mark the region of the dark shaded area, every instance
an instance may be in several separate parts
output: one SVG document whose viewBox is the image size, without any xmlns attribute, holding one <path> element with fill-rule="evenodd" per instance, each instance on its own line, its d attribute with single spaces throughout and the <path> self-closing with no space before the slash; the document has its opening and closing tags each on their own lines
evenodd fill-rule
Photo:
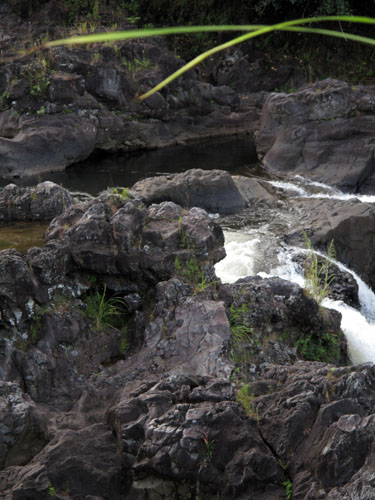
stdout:
<svg viewBox="0 0 375 500">
<path fill-rule="evenodd" d="M 257 161 L 254 143 L 246 137 L 227 140 L 213 141 L 158 150 L 129 154 L 110 154 L 102 152 L 98 152 L 87 160 L 71 167 L 62 172 L 47 173 L 20 179 L 14 179 L 14 183 L 21 186 L 31 186 L 46 180 L 52 181 L 72 191 L 82 191 L 95 194 L 108 187 L 121 186 L 130 186 L 138 181 L 152 176 L 183 172 L 192 168 L 198 168 L 206 170 L 219 169 L 228 171 L 232 174 L 245 174 L 250 171 L 254 173 L 256 169 Z M 10 180 L 0 180 L 0 186 L 5 186 Z"/>
</svg>

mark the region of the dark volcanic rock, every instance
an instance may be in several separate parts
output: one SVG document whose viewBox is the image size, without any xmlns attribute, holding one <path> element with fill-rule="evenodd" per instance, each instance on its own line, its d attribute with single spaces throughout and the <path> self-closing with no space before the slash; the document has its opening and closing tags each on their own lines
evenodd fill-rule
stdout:
<svg viewBox="0 0 375 500">
<path fill-rule="evenodd" d="M 135 499 L 169 497 L 177 492 L 178 498 L 185 499 L 194 497 L 211 498 L 218 494 L 229 499 L 241 497 L 240 493 L 262 491 L 267 484 L 272 491 L 272 486 L 277 489 L 283 476 L 281 467 L 259 435 L 255 419 L 247 418 L 239 404 L 234 401 L 234 391 L 230 384 L 219 380 L 192 376 L 185 374 L 164 379 L 149 390 L 136 397 L 130 397 L 127 391 L 120 392 L 118 401 L 110 411 L 109 420 L 117 436 L 121 436 L 123 461 L 132 466 L 133 484 L 128 498 Z"/>
<path fill-rule="evenodd" d="M 40 183 L 35 187 L 19 187 L 14 184 L 9 184 L 0 191 L 0 220 L 5 221 L 28 220 L 51 220 L 69 207 L 73 202 L 72 197 L 68 190 L 50 181 Z"/>
<path fill-rule="evenodd" d="M 94 499 L 158 500 L 167 498 L 216 500 L 218 496 L 230 500 L 278 500 L 285 495 L 285 482 L 293 481 L 293 496 L 298 500 L 344 497 L 364 489 L 362 480 L 371 474 L 373 449 L 374 371 L 372 365 L 345 367 L 297 361 L 299 356 L 309 358 L 311 344 L 315 358 L 342 363 L 347 361 L 339 327 L 339 314 L 322 309 L 297 286 L 280 279 L 247 278 L 232 285 L 219 284 L 212 266 L 224 256 L 222 229 L 200 207 L 187 210 L 168 200 L 146 207 L 140 200 L 109 190 L 96 198 L 70 206 L 51 222 L 45 247 L 30 249 L 23 257 L 12 249 L 2 253 L 0 372 L 3 381 L 0 390 L 0 494 L 5 500 Z M 249 358 L 236 356 L 235 326 L 245 329 Z M 121 303 L 118 321 L 113 325 L 100 318 L 100 309 L 112 303 Z M 97 297 L 97 315 L 89 310 L 89 299 Z"/>
<path fill-rule="evenodd" d="M 291 94 L 271 94 L 264 105 L 260 128 L 257 134 L 257 149 L 267 167 L 273 171 L 300 174 L 352 192 L 365 191 L 373 185 L 373 138 L 374 122 L 373 109 L 374 87 L 355 86 L 334 80 L 328 79 L 309 86 Z"/>
<path fill-rule="evenodd" d="M 333 238 L 338 260 L 344 263 L 359 274 L 366 283 L 373 288 L 375 284 L 374 263 L 374 255 L 373 250 L 375 242 L 375 211 L 372 204 L 362 203 L 355 199 L 345 202 L 337 200 L 315 199 L 293 200 L 293 205 L 297 210 L 301 226 L 306 228 L 312 244 L 325 250 Z M 292 243 L 301 239 L 300 233 L 296 232 L 288 236 L 288 241 Z"/>
<path fill-rule="evenodd" d="M 252 363 L 258 364 L 264 362 L 278 363 L 282 364 L 296 362 L 297 348 L 307 340 L 311 347 L 311 351 L 307 350 L 302 354 L 309 359 L 315 355 L 317 359 L 342 364 L 347 362 L 346 351 L 346 343 L 340 329 L 341 316 L 338 312 L 328 309 L 320 309 L 317 303 L 311 298 L 306 295 L 300 286 L 279 278 L 263 279 L 259 277 L 248 277 L 226 286 L 231 295 L 231 302 L 228 314 L 232 326 L 243 325 L 247 326 L 250 345 L 248 360 Z M 326 340 L 327 331 L 335 340 L 332 347 Z"/>
<path fill-rule="evenodd" d="M 72 163 L 84 160 L 92 153 L 95 147 L 96 127 L 91 121 L 74 115 L 20 117 L 16 123 L 8 124 L 9 116 L 0 116 L 0 175 L 4 178 L 12 178 L 44 172 L 50 172 L 63 169 Z M 3 130 L 9 130 L 12 126 L 12 138 L 8 137 L 9 133 Z"/>
<path fill-rule="evenodd" d="M 88 48 L 57 47 L 41 61 L 27 58 L 9 63 L 0 80 L 1 109 L 0 114 L 0 176 L 6 179 L 62 169 L 86 158 L 96 149 L 115 152 L 159 148 L 217 137 L 247 135 L 250 142 L 258 123 L 265 93 L 240 95 L 228 85 L 215 86 L 199 81 L 195 72 L 188 72 L 160 92 L 141 102 L 137 98 L 182 66 L 184 62 L 169 51 L 163 38 L 131 40 L 116 43 L 116 47 L 98 46 L 94 52 Z M 4 54 L 9 48 L 9 38 L 2 35 L 0 44 Z M 47 29 L 33 24 L 35 38 L 40 37 Z M 8 29 L 6 15 L 0 21 L 0 33 Z M 56 29 L 55 36 L 61 38 L 67 34 Z M 50 16 L 48 8 L 44 13 L 47 20 Z M 60 7 L 54 3 L 55 11 Z M 49 11 L 54 8 L 50 2 Z M 17 24 L 17 31 L 22 30 Z"/>
<path fill-rule="evenodd" d="M 149 178 L 138 182 L 132 187 L 131 191 L 134 196 L 139 198 L 146 203 L 159 203 L 166 200 L 175 202 L 185 208 L 196 207 L 194 206 L 203 208 L 209 212 L 225 214 L 236 212 L 245 207 L 245 201 L 241 195 L 232 178 L 227 172 L 216 170 L 206 171 L 199 169 L 192 169 L 180 174 Z"/>
</svg>

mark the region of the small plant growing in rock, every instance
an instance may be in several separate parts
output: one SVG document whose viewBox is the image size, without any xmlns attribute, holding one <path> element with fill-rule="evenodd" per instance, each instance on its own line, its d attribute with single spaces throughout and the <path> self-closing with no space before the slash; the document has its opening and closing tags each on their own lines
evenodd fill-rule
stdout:
<svg viewBox="0 0 375 500">
<path fill-rule="evenodd" d="M 249 393 L 249 384 L 245 382 L 237 392 L 236 395 L 236 400 L 240 403 L 241 403 L 245 411 L 246 415 L 254 417 L 258 420 L 259 420 L 258 412 L 257 411 L 254 407 L 253 400 L 254 400 L 254 396 L 253 395 Z"/>
<path fill-rule="evenodd" d="M 257 340 L 251 337 L 253 333 L 245 316 L 249 312 L 247 304 L 243 304 L 237 308 L 233 303 L 230 307 L 229 321 L 232 339 L 232 348 L 231 355 L 232 359 L 239 369 L 243 378 L 247 379 L 247 369 L 250 362 L 252 348 L 257 346 Z"/>
<path fill-rule="evenodd" d="M 332 332 L 327 332 L 315 337 L 311 334 L 298 338 L 294 345 L 297 349 L 300 355 L 302 355 L 305 359 L 313 361 L 319 361 L 329 363 L 333 363 L 338 362 L 340 355 L 340 340 L 336 334 Z"/>
<path fill-rule="evenodd" d="M 48 495 L 50 496 L 54 496 L 56 494 L 56 490 L 52 485 L 50 481 L 48 484 Z"/>
<path fill-rule="evenodd" d="M 305 287 L 305 291 L 320 305 L 324 298 L 326 298 L 329 294 L 330 286 L 334 279 L 335 275 L 330 272 L 332 264 L 331 260 L 336 258 L 336 254 L 333 240 L 331 240 L 327 250 L 327 258 L 320 258 L 314 250 L 310 240 L 305 232 L 303 231 L 304 238 L 308 252 L 308 256 L 306 260 L 305 274 L 306 280 Z"/>
<path fill-rule="evenodd" d="M 205 447 L 205 451 L 206 459 L 211 461 L 215 448 L 215 440 L 210 440 L 208 436 L 205 432 L 201 431 L 202 437 Z"/>
<path fill-rule="evenodd" d="M 293 485 L 292 483 L 289 479 L 281 483 L 285 488 L 286 498 L 286 500 L 290 500 L 292 499 L 293 491 Z"/>
<path fill-rule="evenodd" d="M 120 188 L 121 187 L 116 187 L 112 189 L 113 194 L 114 194 L 120 197 L 121 201 L 125 201 L 129 199 L 130 197 L 128 188 L 124 187 Z"/>
<path fill-rule="evenodd" d="M 122 298 L 116 296 L 108 297 L 106 292 L 107 292 L 106 286 L 105 284 L 103 290 L 101 293 L 97 287 L 92 295 L 88 295 L 85 300 L 87 317 L 93 322 L 94 328 L 98 330 L 109 327 L 118 328 L 121 322 L 121 318 L 125 311 L 125 304 Z"/>
</svg>

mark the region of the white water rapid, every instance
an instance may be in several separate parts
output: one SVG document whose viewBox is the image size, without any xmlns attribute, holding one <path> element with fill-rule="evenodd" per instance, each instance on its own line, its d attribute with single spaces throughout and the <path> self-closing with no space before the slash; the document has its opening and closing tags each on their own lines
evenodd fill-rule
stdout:
<svg viewBox="0 0 375 500">
<path fill-rule="evenodd" d="M 303 287 L 305 283 L 303 272 L 293 258 L 298 254 L 306 253 L 306 249 L 286 246 L 278 239 L 268 234 L 268 224 L 256 228 L 224 231 L 227 257 L 215 266 L 216 272 L 224 283 L 232 283 L 241 278 L 252 275 L 259 275 L 263 277 L 277 276 L 298 284 Z M 342 316 L 341 327 L 347 339 L 349 358 L 353 364 L 359 364 L 365 362 L 375 362 L 375 295 L 359 276 L 340 262 L 333 261 L 341 270 L 350 273 L 357 282 L 359 290 L 360 311 L 355 309 L 341 301 L 325 298 L 322 305 L 340 312 Z M 375 203 L 375 196 L 352 195 L 346 194 L 323 184 L 308 181 L 297 175 L 295 184 L 291 182 L 270 181 L 274 186 L 287 192 L 291 196 L 339 199 L 349 199 L 354 197 L 363 202 L 370 202 Z M 270 241 L 272 241 L 277 262 L 269 263 L 269 255 L 266 255 L 266 250 L 270 245 Z M 309 186 L 313 186 L 314 190 L 318 188 L 320 192 L 308 192 Z"/>
</svg>

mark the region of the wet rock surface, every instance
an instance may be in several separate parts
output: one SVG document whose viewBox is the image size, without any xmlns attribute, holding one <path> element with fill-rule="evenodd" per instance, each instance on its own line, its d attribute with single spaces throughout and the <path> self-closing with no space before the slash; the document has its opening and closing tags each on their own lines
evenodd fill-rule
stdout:
<svg viewBox="0 0 375 500">
<path fill-rule="evenodd" d="M 214 170 L 206 171 L 198 169 L 192 169 L 180 174 L 175 175 L 149 178 L 138 182 L 132 186 L 131 193 L 146 203 L 159 203 L 166 200 L 174 202 L 185 208 L 196 207 L 204 208 L 207 212 L 225 214 L 237 212 L 246 206 L 245 200 L 241 195 L 235 183 L 229 173 L 218 170 Z"/>
<path fill-rule="evenodd" d="M 301 288 L 281 279 L 248 278 L 231 285 L 221 285 L 212 266 L 225 256 L 222 230 L 205 212 L 233 213 L 239 210 L 279 210 L 282 203 L 264 181 L 231 177 L 221 172 L 190 171 L 182 175 L 137 183 L 129 193 L 111 190 L 79 203 L 65 190 L 49 182 L 25 189 L 10 185 L 0 193 L 0 211 L 4 220 L 52 219 L 44 248 L 31 248 L 24 256 L 13 250 L 0 251 L 0 497 L 5 500 L 196 499 L 281 500 L 289 495 L 291 485 L 296 500 L 373 498 L 374 414 L 374 365 L 349 366 L 338 313 L 320 308 Z M 289 94 L 265 92 L 292 78 L 292 68 L 282 68 L 270 79 L 265 67 L 249 67 L 250 55 L 239 51 L 212 69 L 211 83 L 201 82 L 193 72 L 141 104 L 136 96 L 183 65 L 160 39 L 101 47 L 94 56 L 88 50 L 59 48 L 49 60 L 46 74 L 32 66 L 27 80 L 22 62 L 14 61 L 0 77 L 0 149 L 1 177 L 13 178 L 43 171 L 59 170 L 88 156 L 95 150 L 124 151 L 158 148 L 206 138 L 245 133 L 252 142 L 255 131 L 258 150 L 269 170 L 306 174 L 346 189 L 365 192 L 372 187 L 373 89 L 329 80 Z M 372 207 L 354 203 L 344 204 L 298 201 L 290 208 L 306 228 L 313 244 L 323 246 L 334 237 L 338 256 L 372 282 Z M 358 298 L 351 279 L 341 274 L 335 296 Z M 34 81 L 37 69 L 45 81 Z M 1 5 L 2 13 L 10 16 L 10 10 Z M 11 37 L 2 40 L 9 47 Z"/>
</svg>

